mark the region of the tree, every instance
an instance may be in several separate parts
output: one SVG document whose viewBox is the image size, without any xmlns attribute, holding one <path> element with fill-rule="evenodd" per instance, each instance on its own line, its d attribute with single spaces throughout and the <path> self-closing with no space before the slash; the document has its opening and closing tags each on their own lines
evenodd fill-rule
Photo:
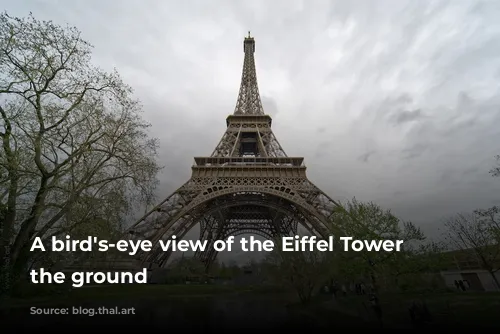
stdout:
<svg viewBox="0 0 500 334">
<path fill-rule="evenodd" d="M 156 183 L 156 175 L 160 168 L 156 161 L 158 141 L 147 136 L 148 125 L 141 117 L 141 104 L 132 98 L 132 90 L 121 79 L 117 72 L 108 73 L 92 65 L 90 61 L 92 46 L 82 38 L 77 28 L 60 26 L 51 22 L 37 20 L 31 15 L 26 18 L 14 18 L 3 12 L 0 18 L 0 139 L 1 143 L 0 164 L 0 204 L 2 218 L 0 233 L 0 258 L 4 259 L 3 282 L 7 283 L 24 271 L 31 257 L 29 250 L 34 237 L 39 236 L 45 239 L 50 236 L 77 232 L 91 234 L 97 233 L 104 223 L 119 229 L 125 217 L 136 204 L 152 201 Z"/>
<path fill-rule="evenodd" d="M 191 278 L 199 278 L 203 279 L 205 276 L 205 267 L 203 263 L 198 259 L 194 257 L 186 257 L 182 256 L 182 257 L 174 260 L 169 266 L 170 271 L 169 275 L 171 280 L 172 279 L 175 281 L 184 283 L 187 280 Z"/>
<path fill-rule="evenodd" d="M 496 177 L 500 176 L 500 155 L 498 155 L 495 157 L 497 161 L 497 166 L 493 167 L 490 171 L 490 172 L 492 175 L 492 176 Z"/>
<path fill-rule="evenodd" d="M 464 253 L 471 253 L 476 257 L 483 269 L 488 271 L 498 288 L 500 288 L 500 284 L 495 274 L 500 268 L 500 247 L 498 241 L 498 230 L 492 229 L 492 219 L 496 225 L 496 221 L 490 215 L 494 212 L 490 210 L 483 211 L 478 209 L 476 212 L 469 214 L 458 214 L 450 218 L 445 222 L 446 232 L 446 237 L 451 247 Z"/>
<path fill-rule="evenodd" d="M 309 302 L 318 286 L 326 280 L 331 278 L 337 268 L 335 253 L 314 251 L 283 251 L 279 241 L 275 241 L 276 246 L 273 251 L 268 254 L 264 261 L 267 270 L 267 274 L 274 278 L 275 282 L 280 285 L 288 286 L 296 292 L 301 302 L 305 304 Z"/>
<path fill-rule="evenodd" d="M 487 209 L 479 209 L 474 211 L 474 213 L 490 232 L 492 237 L 498 245 L 500 242 L 500 209 L 497 205 Z"/>
<path fill-rule="evenodd" d="M 403 222 L 389 210 L 385 210 L 373 202 L 363 203 L 358 201 L 354 198 L 337 209 L 332 218 L 332 224 L 335 230 L 342 231 L 343 235 L 351 237 L 355 240 L 404 240 L 402 252 L 376 252 L 363 250 L 359 252 L 341 252 L 342 262 L 350 264 L 342 267 L 342 274 L 348 278 L 357 279 L 361 276 L 369 276 L 375 289 L 377 286 L 376 274 L 394 271 L 398 273 L 412 273 L 424 270 L 428 265 L 422 262 L 425 252 L 434 251 L 433 246 L 423 244 L 426 238 L 420 229 L 410 222 Z"/>
<path fill-rule="evenodd" d="M 402 252 L 397 253 L 387 261 L 385 268 L 387 276 L 391 278 L 391 283 L 397 288 L 403 288 L 401 285 L 408 280 L 413 281 L 413 288 L 417 287 L 418 283 L 421 283 L 422 274 L 427 274 L 434 275 L 442 269 L 446 259 L 443 253 L 445 249 L 441 243 L 430 241 L 432 242 L 413 244 L 411 243 L 406 245 Z"/>
</svg>

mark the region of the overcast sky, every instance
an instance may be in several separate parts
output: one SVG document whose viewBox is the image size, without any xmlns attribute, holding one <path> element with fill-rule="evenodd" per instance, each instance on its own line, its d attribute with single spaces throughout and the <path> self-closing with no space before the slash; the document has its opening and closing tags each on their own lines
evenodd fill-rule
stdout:
<svg viewBox="0 0 500 334">
<path fill-rule="evenodd" d="M 225 130 L 225 117 L 233 112 L 239 88 L 243 58 L 243 39 L 249 30 L 255 38 L 257 77 L 265 111 L 273 117 L 273 130 L 289 156 L 305 156 L 309 178 L 333 198 L 345 200 L 355 196 L 361 200 L 371 200 L 420 225 L 430 234 L 435 234 L 442 218 L 454 213 L 497 204 L 499 199 L 500 179 L 491 177 L 488 172 L 495 162 L 494 157 L 500 150 L 500 1 L 316 1 L 312 0 L 254 1 L 173 1 L 155 0 L 133 1 L 56 0 L 48 1 L 1 0 L 0 4 L 12 15 L 25 16 L 31 12 L 38 18 L 76 26 L 95 47 L 93 62 L 109 71 L 115 66 L 144 105 L 146 118 L 153 124 L 152 135 L 161 139 L 161 161 L 166 167 L 161 176 L 160 198 L 168 195 L 189 178 L 193 156 L 210 155 Z"/>
</svg>

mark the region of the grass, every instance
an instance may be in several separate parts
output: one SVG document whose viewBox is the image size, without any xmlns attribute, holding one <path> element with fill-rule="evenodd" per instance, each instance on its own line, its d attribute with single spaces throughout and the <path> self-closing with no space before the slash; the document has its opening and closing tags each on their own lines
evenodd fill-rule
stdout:
<svg viewBox="0 0 500 334">
<path fill-rule="evenodd" d="M 233 309 L 237 318 L 241 316 L 242 310 L 250 310 L 254 307 L 258 308 L 266 323 L 266 315 L 277 313 L 278 321 L 290 322 L 297 326 L 306 324 L 314 327 L 329 328 L 333 322 L 335 326 L 342 324 L 344 328 L 360 323 L 356 317 L 347 317 L 338 312 L 319 312 L 321 307 L 321 300 L 315 301 L 309 305 L 291 304 L 292 297 L 296 297 L 294 292 L 286 291 L 275 287 L 259 286 L 211 285 L 194 285 L 115 285 L 74 289 L 56 297 L 34 299 L 30 298 L 18 299 L 9 301 L 8 308 L 0 309 L 0 314 L 7 315 L 13 319 L 25 317 L 30 319 L 27 315 L 27 308 L 34 306 L 45 307 L 92 306 L 101 306 L 105 305 L 125 307 L 130 306 L 137 307 L 139 317 L 135 320 L 141 322 L 143 318 L 155 322 L 164 320 L 184 322 L 203 322 L 215 320 L 231 321 Z M 288 320 L 279 320 L 285 311 Z M 205 311 L 215 307 L 215 313 Z M 213 297 L 222 297 L 220 301 Z M 209 318 L 215 315 L 217 318 Z"/>
<path fill-rule="evenodd" d="M 8 308 L 38 305 L 65 304 L 70 304 L 74 302 L 97 301 L 135 299 L 145 300 L 174 298 L 185 297 L 193 298 L 238 293 L 272 293 L 281 292 L 278 288 L 263 286 L 248 286 L 195 284 L 189 285 L 146 285 L 133 284 L 129 285 L 115 285 L 97 286 L 78 288 L 73 288 L 69 290 L 49 290 L 45 291 L 35 290 L 23 296 L 7 299 L 0 308 Z"/>
<path fill-rule="evenodd" d="M 418 295 L 405 294 L 381 295 L 380 302 L 383 312 L 383 316 L 385 321 L 396 324 L 404 324 L 409 322 L 409 313 L 408 308 L 412 300 L 422 300 L 426 302 L 427 306 L 433 317 L 436 324 L 450 324 L 450 323 L 467 325 L 478 324 L 496 324 L 498 317 L 498 308 L 500 304 L 500 293 L 474 293 L 442 293 Z M 336 309 L 353 314 L 357 314 L 366 318 L 373 318 L 370 311 L 367 296 L 348 296 L 346 297 L 339 297 Z"/>
<path fill-rule="evenodd" d="M 187 285 L 114 285 L 78 288 L 62 291 L 58 293 L 47 291 L 44 295 L 34 296 L 28 294 L 21 298 L 13 298 L 4 302 L 0 308 L 7 309 L 30 306 L 69 305 L 79 302 L 91 302 L 129 300 L 152 300 L 156 301 L 200 298 L 222 295 L 241 294 L 261 294 L 270 296 L 279 294 L 283 295 L 283 299 L 288 299 L 280 288 L 265 286 L 251 286 L 196 284 Z M 437 293 L 433 294 L 402 294 L 380 295 L 380 300 L 385 323 L 400 324 L 408 324 L 410 320 L 408 310 L 411 301 L 417 299 L 425 301 L 437 325 L 441 323 L 470 324 L 496 324 L 498 316 L 498 309 L 500 305 L 500 293 Z M 320 295 L 307 307 L 319 321 L 329 322 L 336 310 L 341 312 L 345 315 L 336 318 L 335 322 L 354 323 L 359 323 L 362 317 L 367 323 L 375 320 L 370 311 L 367 296 L 356 296 L 338 297 L 336 305 L 328 302 L 331 296 Z M 31 288 L 40 288 L 35 285 Z"/>
</svg>

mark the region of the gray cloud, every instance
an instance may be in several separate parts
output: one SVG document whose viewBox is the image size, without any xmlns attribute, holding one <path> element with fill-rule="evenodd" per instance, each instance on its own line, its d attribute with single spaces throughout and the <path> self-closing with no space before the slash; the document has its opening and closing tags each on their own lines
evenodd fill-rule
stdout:
<svg viewBox="0 0 500 334">
<path fill-rule="evenodd" d="M 408 148 L 402 149 L 402 153 L 405 159 L 411 159 L 420 157 L 428 148 L 428 146 L 422 143 L 418 143 Z"/>
<path fill-rule="evenodd" d="M 368 163 L 371 156 L 377 152 L 375 151 L 371 151 L 367 152 L 361 155 L 358 159 L 359 160 L 363 162 Z"/>
<path fill-rule="evenodd" d="M 500 58 L 500 8 L 495 2 L 483 1 L 275 1 L 169 1 L 152 0 L 145 3 L 136 1 L 106 2 L 93 0 L 81 1 L 1 1 L 1 5 L 13 15 L 24 16 L 31 11 L 39 18 L 77 26 L 94 46 L 94 62 L 105 69 L 116 67 L 144 103 L 146 116 L 153 125 L 151 134 L 160 138 L 162 162 L 166 167 L 161 176 L 160 197 L 166 196 L 189 178 L 193 156 L 209 155 L 225 130 L 225 117 L 233 112 L 238 92 L 243 58 L 242 39 L 250 29 L 256 40 L 256 67 L 264 108 L 274 117 L 273 130 L 289 155 L 305 157 L 310 178 L 334 198 L 345 199 L 355 196 L 361 200 L 372 200 L 391 208 L 405 219 L 412 220 L 426 228 L 429 233 L 436 233 L 442 218 L 447 215 L 493 204 L 499 200 L 500 180 L 492 179 L 488 172 L 500 150 Z"/>
<path fill-rule="evenodd" d="M 397 114 L 394 120 L 396 124 L 401 124 L 417 120 L 423 117 L 423 115 L 420 109 L 415 109 L 417 110 L 407 111 L 402 111 Z"/>
</svg>

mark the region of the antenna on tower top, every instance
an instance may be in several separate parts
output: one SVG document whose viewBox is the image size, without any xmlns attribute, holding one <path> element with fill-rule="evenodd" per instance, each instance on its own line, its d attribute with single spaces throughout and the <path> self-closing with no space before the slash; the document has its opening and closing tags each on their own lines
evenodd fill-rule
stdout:
<svg viewBox="0 0 500 334">
<path fill-rule="evenodd" d="M 248 31 L 248 38 L 252 37 L 250 35 L 250 31 Z"/>
</svg>

